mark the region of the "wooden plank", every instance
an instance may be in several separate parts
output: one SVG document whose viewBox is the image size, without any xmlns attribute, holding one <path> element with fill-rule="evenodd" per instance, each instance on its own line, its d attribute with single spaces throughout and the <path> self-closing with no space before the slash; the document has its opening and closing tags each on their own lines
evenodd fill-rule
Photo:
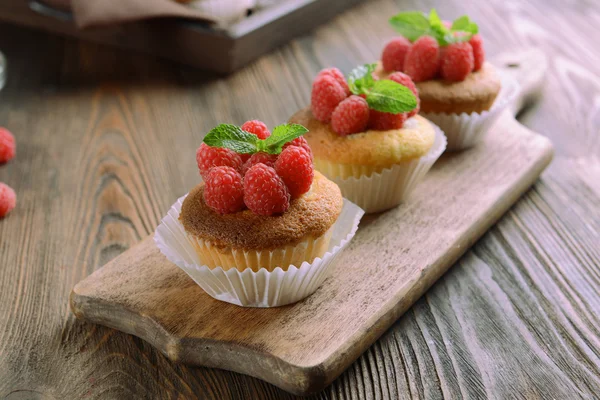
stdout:
<svg viewBox="0 0 600 400">
<path fill-rule="evenodd" d="M 339 258 L 332 275 L 314 295 L 295 305 L 265 310 L 238 307 L 214 300 L 206 294 L 182 271 L 165 259 L 149 237 L 75 286 L 71 296 L 71 306 L 77 317 L 124 331 L 146 339 L 174 361 L 231 370 L 258 377 L 294 393 L 303 394 L 321 390 L 341 373 L 435 282 L 522 194 L 537 178 L 552 158 L 552 148 L 549 141 L 519 125 L 508 112 L 482 145 L 463 153 L 444 156 L 406 204 L 388 212 L 365 218 L 350 246 Z"/>
</svg>

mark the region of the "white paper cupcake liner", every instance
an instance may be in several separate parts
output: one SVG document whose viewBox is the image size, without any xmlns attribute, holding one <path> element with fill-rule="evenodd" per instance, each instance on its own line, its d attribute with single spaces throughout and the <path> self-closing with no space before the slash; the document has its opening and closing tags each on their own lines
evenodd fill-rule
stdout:
<svg viewBox="0 0 600 400">
<path fill-rule="evenodd" d="M 399 205 L 412 191 L 423 178 L 446 148 L 446 137 L 437 125 L 433 124 L 435 131 L 435 139 L 432 147 L 427 154 L 417 159 L 407 162 L 397 164 L 378 173 L 374 173 L 368 176 L 341 178 L 332 170 L 319 170 L 326 176 L 340 187 L 343 196 L 363 209 L 367 213 L 373 213 L 383 211 Z M 330 168 L 335 169 L 335 163 Z"/>
<path fill-rule="evenodd" d="M 501 114 L 516 98 L 520 90 L 519 84 L 513 77 L 508 74 L 497 71 L 501 79 L 501 89 L 490 110 L 485 111 L 481 113 L 473 113 L 469 114 L 465 113 L 458 114 L 436 113 L 421 113 L 419 114 L 431 121 L 440 127 L 446 135 L 448 141 L 447 148 L 448 151 L 457 151 L 466 149 L 471 147 L 483 139 L 485 135 L 497 120 Z"/>
<path fill-rule="evenodd" d="M 298 301 L 315 292 L 328 275 L 335 259 L 340 252 L 349 242 L 355 234 L 364 211 L 351 202 L 345 199 L 341 213 L 334 225 L 328 249 L 322 258 L 315 258 L 312 263 L 304 262 L 298 267 L 291 265 L 285 271 L 278 267 L 271 272 L 263 268 L 256 272 L 250 269 L 239 271 L 235 269 L 224 270 L 220 267 L 211 269 L 202 264 L 179 219 L 182 203 L 187 195 L 180 198 L 171 208 L 155 231 L 154 239 L 157 246 L 167 259 L 185 271 L 204 291 L 215 299 L 246 307 L 273 307 L 287 305 Z"/>
</svg>

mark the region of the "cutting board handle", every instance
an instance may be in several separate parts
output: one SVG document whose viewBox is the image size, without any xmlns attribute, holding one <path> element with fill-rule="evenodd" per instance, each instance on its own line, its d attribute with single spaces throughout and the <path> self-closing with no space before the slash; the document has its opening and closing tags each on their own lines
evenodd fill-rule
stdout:
<svg viewBox="0 0 600 400">
<path fill-rule="evenodd" d="M 506 73 L 510 74 L 520 83 L 521 89 L 519 94 L 511 106 L 511 113 L 515 115 L 540 95 L 548 67 L 548 58 L 541 50 L 533 48 L 519 50 L 506 52 L 493 57 L 492 63 Z"/>
</svg>

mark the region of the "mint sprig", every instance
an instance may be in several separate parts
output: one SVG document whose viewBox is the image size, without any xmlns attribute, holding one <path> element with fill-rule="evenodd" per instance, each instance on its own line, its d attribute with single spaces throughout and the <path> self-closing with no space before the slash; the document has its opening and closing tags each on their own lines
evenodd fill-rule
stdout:
<svg viewBox="0 0 600 400">
<path fill-rule="evenodd" d="M 410 89 L 394 81 L 388 80 L 375 80 L 372 75 L 376 67 L 376 64 L 366 64 L 356 68 L 349 73 L 348 78 L 348 84 L 352 93 L 356 95 L 365 95 L 369 108 L 382 112 L 397 114 L 412 111 L 417 105 L 417 101 L 415 96 Z"/>
<path fill-rule="evenodd" d="M 464 42 L 470 40 L 472 36 L 478 32 L 478 25 L 465 15 L 460 17 L 455 20 L 450 28 L 446 27 L 434 8 L 428 15 L 420 12 L 414 11 L 400 13 L 390 18 L 389 22 L 394 29 L 403 36 L 412 42 L 423 36 L 428 35 L 434 37 L 438 42 L 440 46 L 445 46 L 452 43 Z"/>
<path fill-rule="evenodd" d="M 279 154 L 285 144 L 301 136 L 308 131 L 304 126 L 296 124 L 285 124 L 275 127 L 272 133 L 268 138 L 263 140 L 251 133 L 244 131 L 240 127 L 229 124 L 220 124 L 214 128 L 205 136 L 204 141 L 208 146 L 227 148 L 242 154 L 250 154 L 258 152 L 265 152 L 269 154 Z"/>
</svg>

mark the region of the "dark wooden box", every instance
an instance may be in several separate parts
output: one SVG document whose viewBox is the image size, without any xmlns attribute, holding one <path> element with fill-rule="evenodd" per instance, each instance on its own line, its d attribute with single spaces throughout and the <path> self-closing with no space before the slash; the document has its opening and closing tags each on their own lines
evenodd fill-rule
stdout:
<svg viewBox="0 0 600 400">
<path fill-rule="evenodd" d="M 21 0 L 1 0 L 0 5 L 0 20 L 16 23 L 88 40 L 140 51 L 164 57 L 197 67 L 222 73 L 229 73 L 247 64 L 261 55 L 298 36 L 307 32 L 348 8 L 362 0 L 288 0 L 267 9 L 262 10 L 223 30 L 216 29 L 205 23 L 179 19 L 157 19 L 108 27 L 80 30 L 75 26 L 72 15 L 68 9 L 60 9 L 38 0 L 31 1 Z"/>
</svg>

